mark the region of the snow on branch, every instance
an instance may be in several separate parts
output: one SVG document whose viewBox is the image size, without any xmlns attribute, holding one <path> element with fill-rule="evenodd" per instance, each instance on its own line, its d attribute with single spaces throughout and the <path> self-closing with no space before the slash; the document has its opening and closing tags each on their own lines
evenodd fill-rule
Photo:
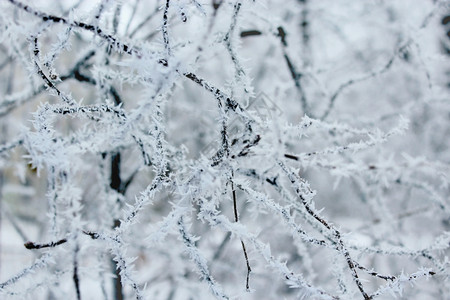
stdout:
<svg viewBox="0 0 450 300">
<path fill-rule="evenodd" d="M 242 299 L 382 299 L 389 297 L 447 299 L 449 294 L 450 263 L 447 254 L 450 244 L 448 81 L 449 7 L 442 1 L 420 1 L 413 6 L 397 1 L 354 2 L 346 6 L 330 0 L 242 1 L 161 0 L 157 1 L 42 1 L 33 4 L 19 0 L 3 0 L 0 5 L 0 233 L 0 295 L 6 299 L 42 298 L 63 299 Z"/>
</svg>

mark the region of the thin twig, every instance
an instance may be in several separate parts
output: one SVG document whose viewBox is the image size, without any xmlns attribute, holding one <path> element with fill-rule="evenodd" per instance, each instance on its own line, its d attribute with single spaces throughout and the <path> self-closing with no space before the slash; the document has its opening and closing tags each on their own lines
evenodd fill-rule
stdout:
<svg viewBox="0 0 450 300">
<path fill-rule="evenodd" d="M 168 14 L 170 2 L 170 0 L 166 0 L 166 2 L 163 15 L 163 20 L 162 31 L 164 44 L 167 55 L 166 60 L 168 61 L 172 54 L 171 52 L 171 48 L 169 43 L 168 24 Z"/>
<path fill-rule="evenodd" d="M 78 242 L 76 242 L 75 248 L 73 256 L 73 281 L 74 283 L 77 296 L 77 300 L 81 300 L 80 281 L 80 279 L 78 273 L 78 253 L 80 249 L 79 248 Z"/>
<path fill-rule="evenodd" d="M 248 256 L 245 245 L 242 239 L 240 240 L 246 262 L 247 269 L 246 284 L 246 288 L 248 292 L 250 290 L 249 281 L 250 274 L 252 270 L 251 269 L 249 262 Z M 231 185 L 233 201 L 233 205 L 235 222 L 237 223 L 239 222 L 239 218 L 237 208 L 237 203 L 236 190 L 235 190 L 233 181 L 231 179 Z"/>
<path fill-rule="evenodd" d="M 67 242 L 67 241 L 66 237 L 55 242 L 51 242 L 44 244 L 38 244 L 30 241 L 25 243 L 24 245 L 25 247 L 26 248 L 30 250 L 46 248 L 52 248 L 65 243 Z"/>
<path fill-rule="evenodd" d="M 76 102 L 70 97 L 66 95 L 57 88 L 53 83 L 45 74 L 39 65 L 39 57 L 40 51 L 38 43 L 38 38 L 36 35 L 33 39 L 34 47 L 33 51 L 34 55 L 34 65 L 37 71 L 37 72 L 43 80 L 45 84 L 46 85 L 47 85 L 49 89 L 53 90 L 64 102 L 70 105 L 76 105 Z"/>
</svg>

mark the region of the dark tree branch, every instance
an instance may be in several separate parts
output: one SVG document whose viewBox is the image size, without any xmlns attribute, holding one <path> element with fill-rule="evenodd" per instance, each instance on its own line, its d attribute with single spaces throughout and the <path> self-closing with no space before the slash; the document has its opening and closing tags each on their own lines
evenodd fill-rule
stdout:
<svg viewBox="0 0 450 300">
<path fill-rule="evenodd" d="M 111 155 L 110 188 L 121 194 L 122 181 L 121 178 L 121 158 L 120 151 Z M 113 278 L 113 283 L 115 294 L 115 300 L 122 300 L 124 297 L 123 293 L 122 278 L 120 273 L 120 269 L 116 263 L 116 262 L 112 261 L 112 265 L 113 273 L 115 274 L 115 278 Z M 114 219 L 113 229 L 119 228 L 120 224 L 121 223 L 119 219 Z"/>
<path fill-rule="evenodd" d="M 248 31 L 243 31 L 240 33 L 240 37 L 243 38 L 251 36 L 258 36 L 262 34 L 262 32 L 258 30 L 246 30 Z"/>
<path fill-rule="evenodd" d="M 251 270 L 252 272 L 249 262 L 247 251 L 244 243 L 242 239 L 240 240 L 245 259 L 247 268 L 246 285 L 247 292 L 248 291 L 250 291 L 249 281 Z M 235 222 L 239 222 L 239 217 L 237 209 L 237 202 L 236 191 L 234 187 L 233 178 L 232 178 L 230 182 L 231 182 L 231 186 L 233 202 L 233 207 Z"/>
<path fill-rule="evenodd" d="M 81 300 L 80 281 L 80 279 L 78 273 L 78 257 L 79 247 L 77 243 L 76 246 L 73 256 L 74 254 L 73 261 L 73 280 L 76 292 L 77 298 L 77 300 Z"/>
<path fill-rule="evenodd" d="M 82 22 L 76 21 L 71 22 L 66 19 L 62 17 L 51 15 L 34 9 L 27 5 L 15 0 L 7 0 L 11 3 L 17 7 L 41 19 L 45 22 L 48 21 L 55 23 L 60 23 L 76 27 L 92 32 L 108 42 L 119 50 L 125 53 L 130 54 L 136 54 L 139 56 L 140 53 L 137 49 L 129 47 L 129 46 L 118 41 L 117 38 L 112 35 L 106 33 L 96 26 Z"/>
<path fill-rule="evenodd" d="M 163 19 L 163 24 L 162 29 L 163 39 L 165 48 L 167 55 L 166 60 L 167 62 L 172 54 L 171 51 L 170 43 L 169 45 L 168 25 L 168 13 L 170 4 L 170 0 L 166 0 L 166 3 L 164 8 Z"/>
<path fill-rule="evenodd" d="M 37 244 L 33 242 L 30 241 L 24 244 L 25 248 L 29 249 L 30 250 L 46 248 L 50 248 L 55 247 L 59 245 L 63 244 L 67 242 L 67 239 L 64 238 L 55 242 L 52 242 L 44 244 Z"/>
</svg>

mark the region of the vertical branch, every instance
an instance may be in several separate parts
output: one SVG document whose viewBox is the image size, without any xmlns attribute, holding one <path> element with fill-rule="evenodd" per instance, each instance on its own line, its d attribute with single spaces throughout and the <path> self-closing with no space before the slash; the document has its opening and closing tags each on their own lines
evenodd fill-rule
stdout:
<svg viewBox="0 0 450 300">
<path fill-rule="evenodd" d="M 301 17 L 300 21 L 303 49 L 303 54 L 302 56 L 304 65 L 307 66 L 312 64 L 310 37 L 310 22 L 308 4 L 308 0 L 299 0 L 302 5 Z"/>
<path fill-rule="evenodd" d="M 302 85 L 301 81 L 302 73 L 298 72 L 296 68 L 288 54 L 287 49 L 288 45 L 286 39 L 286 32 L 283 27 L 279 26 L 277 29 L 280 40 L 282 46 L 283 56 L 288 67 L 291 77 L 293 80 L 296 88 L 301 98 L 300 98 L 303 111 L 307 115 L 311 116 L 311 112 L 309 110 L 306 94 Z"/>
<path fill-rule="evenodd" d="M 110 185 L 111 189 L 112 189 L 118 193 L 120 193 L 122 183 L 120 173 L 121 157 L 120 152 L 116 152 L 118 153 L 112 154 L 111 161 L 111 166 Z M 115 278 L 113 278 L 113 283 L 115 299 L 118 300 L 123 300 L 123 294 L 122 279 L 120 274 L 120 270 L 117 266 L 117 263 L 111 259 L 112 268 L 114 275 L 115 273 Z M 114 221 L 113 228 L 118 228 L 120 225 L 120 220 L 116 219 Z"/>
<path fill-rule="evenodd" d="M 248 255 L 246 249 L 245 244 L 241 238 L 240 240 L 246 262 L 247 269 L 246 282 L 246 288 L 248 292 L 250 290 L 249 281 L 250 274 L 252 270 L 251 269 L 249 262 Z M 235 222 L 237 223 L 239 222 L 239 218 L 237 208 L 237 201 L 236 192 L 233 181 L 231 178 L 231 185 L 233 201 L 233 206 Z M 233 178 L 233 173 L 232 176 Z"/>
<path fill-rule="evenodd" d="M 222 126 L 221 134 L 222 140 L 222 145 L 223 155 L 226 157 L 228 157 L 230 153 L 228 135 L 228 122 L 226 114 L 224 117 L 223 115 Z"/>
<path fill-rule="evenodd" d="M 237 58 L 232 46 L 232 36 L 234 33 L 242 3 L 238 0 L 234 6 L 232 21 L 229 29 L 224 39 L 225 44 L 235 68 L 235 78 L 238 82 L 240 77 L 246 74 L 245 73 Z M 222 129 L 221 133 L 222 137 L 222 149 L 215 161 L 214 160 L 213 166 L 221 161 L 224 157 L 228 158 L 230 153 L 227 128 L 228 118 L 228 112 L 231 107 L 226 103 L 225 107 L 223 111 L 222 122 Z M 232 193 L 234 214 L 235 222 L 239 222 L 239 218 L 237 208 L 237 202 L 236 191 L 234 187 L 233 178 L 234 174 L 232 170 L 230 181 Z M 246 262 L 247 269 L 246 282 L 246 288 L 248 292 L 250 290 L 249 279 L 251 270 L 245 245 L 241 238 L 241 244 Z M 221 97 L 218 102 L 219 109 L 222 110 L 222 105 L 223 105 Z M 214 13 L 215 15 L 220 4 L 219 2 L 218 5 L 214 7 Z M 218 96 L 219 89 L 214 93 Z M 243 89 L 248 90 L 245 85 Z"/>
<path fill-rule="evenodd" d="M 81 300 L 81 295 L 79 282 L 78 269 L 78 258 L 79 246 L 77 241 L 76 240 L 75 251 L 74 249 L 73 260 L 73 279 L 76 291 L 77 296 L 77 300 Z"/>
<path fill-rule="evenodd" d="M 47 180 L 49 185 L 47 194 L 50 213 L 49 215 L 50 219 L 50 226 L 53 237 L 57 237 L 59 234 L 59 227 L 57 223 L 58 211 L 57 204 L 56 204 L 58 197 L 58 195 L 56 189 L 56 181 L 55 168 L 56 167 L 52 166 L 49 171 L 48 174 L 48 178 Z"/>
<path fill-rule="evenodd" d="M 167 56 L 166 61 L 168 62 L 169 59 L 172 54 L 169 42 L 168 25 L 168 12 L 169 10 L 170 0 L 166 0 L 166 2 L 163 15 L 163 22 L 162 31 L 164 44 Z"/>
<path fill-rule="evenodd" d="M 236 54 L 232 46 L 231 40 L 237 23 L 238 15 L 240 11 L 241 7 L 241 2 L 239 2 L 234 5 L 234 10 L 231 24 L 229 29 L 224 39 L 225 44 L 233 63 L 235 67 L 236 74 L 235 77 L 239 77 L 245 74 L 245 73 L 242 67 L 239 62 Z"/>
<path fill-rule="evenodd" d="M 124 299 L 123 295 L 122 278 L 120 274 L 120 270 L 121 269 L 117 268 L 117 263 L 113 260 L 111 260 L 111 266 L 115 275 L 115 278 L 113 278 L 114 300 L 122 300 Z M 115 226 L 118 226 L 119 224 L 115 219 Z"/>
<path fill-rule="evenodd" d="M 114 190 L 118 192 L 120 191 L 121 181 L 120 171 L 121 161 L 121 157 L 120 152 L 111 155 L 111 168 L 110 183 L 110 187 Z"/>
<path fill-rule="evenodd" d="M 118 29 L 119 21 L 121 13 L 122 4 L 120 3 L 119 3 L 116 8 L 114 15 L 113 22 L 113 34 L 116 34 Z"/>
<path fill-rule="evenodd" d="M 111 154 L 111 160 L 110 167 L 111 165 L 110 180 L 110 188 L 119 194 L 124 194 L 125 190 L 121 187 L 123 186 L 121 176 L 121 155 L 120 151 Z M 113 279 L 113 285 L 115 300 L 123 300 L 124 298 L 122 281 L 121 270 L 118 263 L 111 258 L 111 265 L 112 273 L 116 276 Z M 121 97 L 116 91 L 113 86 L 106 89 L 109 93 L 113 97 L 115 105 L 119 106 L 123 103 Z M 119 219 L 113 219 L 113 229 L 119 228 L 121 223 Z M 108 57 L 105 58 L 105 64 L 108 65 L 109 63 Z M 121 202 L 118 198 L 116 202 Z"/>
</svg>

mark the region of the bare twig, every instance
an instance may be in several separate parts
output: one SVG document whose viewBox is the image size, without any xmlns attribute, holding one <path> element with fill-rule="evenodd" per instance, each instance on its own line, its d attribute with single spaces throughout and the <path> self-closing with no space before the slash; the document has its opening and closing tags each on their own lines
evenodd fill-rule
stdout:
<svg viewBox="0 0 450 300">
<path fill-rule="evenodd" d="M 166 2 L 163 15 L 163 20 L 162 31 L 164 44 L 167 56 L 166 59 L 167 62 L 172 55 L 172 53 L 169 40 L 168 27 L 168 14 L 170 2 L 170 0 L 166 0 Z"/>
<path fill-rule="evenodd" d="M 241 238 L 241 244 L 246 262 L 247 270 L 246 283 L 246 287 L 247 291 L 250 291 L 249 280 L 250 274 L 252 270 L 251 269 L 249 262 L 247 251 L 245 245 L 245 244 Z M 236 190 L 235 190 L 233 181 L 231 179 L 231 185 L 233 201 L 233 206 L 235 222 L 239 222 L 239 218 L 237 208 L 237 203 Z"/>
<path fill-rule="evenodd" d="M 44 244 L 37 244 L 33 242 L 30 241 L 24 244 L 25 248 L 30 249 L 28 250 L 38 249 L 55 247 L 59 245 L 63 244 L 67 242 L 67 239 L 65 238 L 54 242 L 52 242 Z"/>
</svg>

